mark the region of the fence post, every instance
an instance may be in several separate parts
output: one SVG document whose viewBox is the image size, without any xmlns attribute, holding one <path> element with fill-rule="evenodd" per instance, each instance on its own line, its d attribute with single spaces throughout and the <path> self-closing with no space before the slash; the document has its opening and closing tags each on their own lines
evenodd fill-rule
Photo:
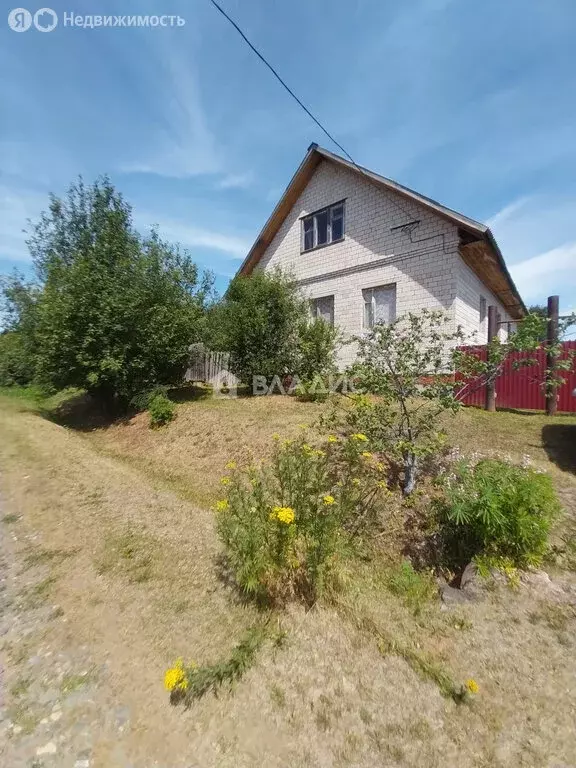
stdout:
<svg viewBox="0 0 576 768">
<path fill-rule="evenodd" d="M 488 306 L 488 345 L 497 334 L 498 330 L 497 321 L 497 310 L 495 306 Z M 495 380 L 486 383 L 485 404 L 485 411 L 496 412 L 495 384 Z M 489 354 L 488 349 L 487 350 L 487 354 Z"/>
<path fill-rule="evenodd" d="M 559 316 L 559 295 L 548 296 L 547 313 L 547 346 L 546 369 L 546 414 L 553 417 L 557 411 L 556 361 L 556 355 L 554 349 L 558 342 Z"/>
</svg>

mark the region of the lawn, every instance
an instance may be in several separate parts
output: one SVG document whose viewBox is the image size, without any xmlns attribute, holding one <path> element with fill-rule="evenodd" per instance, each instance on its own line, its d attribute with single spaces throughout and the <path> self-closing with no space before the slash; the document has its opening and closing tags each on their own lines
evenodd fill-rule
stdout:
<svg viewBox="0 0 576 768">
<path fill-rule="evenodd" d="M 93 727 L 92 766 L 217 766 L 534 766 L 571 765 L 576 748 L 573 724 L 576 701 L 576 622 L 572 607 L 554 599 L 546 584 L 499 590 L 483 601 L 445 610 L 426 584 L 408 581 L 393 562 L 373 562 L 360 565 L 337 600 L 308 612 L 293 606 L 281 617 L 279 628 L 286 633 L 282 646 L 265 645 L 252 669 L 233 691 L 204 697 L 187 712 L 170 706 L 162 684 L 163 671 L 178 655 L 204 664 L 225 657 L 247 630 L 262 618 L 254 606 L 241 600 L 222 576 L 211 505 L 218 496 L 224 467 L 229 459 L 266 458 L 276 432 L 287 437 L 316 422 L 323 406 L 283 397 L 227 400 L 198 399 L 178 404 L 176 421 L 161 430 L 150 430 L 146 414 L 106 426 L 59 424 L 63 397 L 46 404 L 35 392 L 29 397 L 0 394 L 2 526 L 23 585 L 20 609 L 29 627 L 24 644 L 13 628 L 4 639 L 8 688 L 18 691 L 18 705 L 32 737 L 44 727 L 33 719 L 46 682 L 36 680 L 28 660 L 43 652 L 83 653 L 96 709 L 104 713 L 123 706 L 131 713 L 129 727 L 115 731 L 104 714 Z M 566 535 L 576 514 L 576 417 L 561 416 L 551 421 L 538 414 L 484 412 L 468 409 L 446 423 L 451 442 L 465 452 L 524 457 L 551 474 L 567 510 L 556 536 Z M 470 704 L 457 705 L 449 692 L 472 677 L 481 689 Z M 84 669 L 69 671 L 59 684 L 61 695 L 72 701 L 68 679 L 85 686 Z M 553 570 L 555 580 L 570 587 L 575 581 L 573 572 Z M 7 749 L 17 749 L 17 739 L 12 735 Z"/>
</svg>

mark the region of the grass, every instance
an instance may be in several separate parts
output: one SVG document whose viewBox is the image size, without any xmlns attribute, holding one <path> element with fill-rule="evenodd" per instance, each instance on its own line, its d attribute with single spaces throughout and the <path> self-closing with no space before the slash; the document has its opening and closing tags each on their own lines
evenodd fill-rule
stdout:
<svg viewBox="0 0 576 768">
<path fill-rule="evenodd" d="M 23 606 L 27 609 L 32 609 L 37 608 L 44 604 L 50 598 L 54 586 L 57 580 L 57 576 L 51 575 L 22 591 L 22 600 Z"/>
<path fill-rule="evenodd" d="M 441 611 L 429 578 L 400 564 L 404 519 L 396 515 L 416 515 L 419 508 L 394 510 L 383 538 L 389 560 L 370 559 L 349 576 L 342 599 L 349 610 L 323 603 L 308 611 L 294 607 L 282 619 L 288 640 L 272 637 L 251 654 L 236 655 L 248 632 L 264 618 L 223 581 L 216 566 L 220 553 L 210 506 L 221 492 L 220 479 L 227 461 L 267 457 L 273 445 L 272 434 L 297 435 L 299 423 L 314 423 L 323 406 L 281 398 L 178 402 L 178 418 L 162 431 L 149 430 L 145 414 L 92 431 L 62 429 L 46 417 L 46 401 L 0 395 L 0 423 L 5 517 L 20 519 L 24 535 L 34 533 L 42 546 L 19 554 L 24 567 L 57 568 L 58 578 L 39 586 L 39 601 L 52 600 L 66 620 L 43 623 L 41 646 L 65 652 L 89 646 L 94 662 L 108 670 L 95 681 L 94 697 L 98 707 L 120 701 L 131 709 L 132 727 L 122 736 L 126 759 L 135 762 L 195 761 L 209 768 L 249 768 L 261 764 L 369 766 L 385 761 L 407 768 L 444 764 L 448 755 L 461 766 L 494 765 L 501 750 L 509 764 L 535 766 L 552 761 L 569 764 L 576 747 L 572 718 L 576 697 L 572 674 L 576 629 L 569 610 L 524 587 L 491 593 L 485 601 Z M 565 567 L 569 560 L 576 503 L 576 474 L 567 468 L 568 459 L 551 450 L 544 416 L 508 413 L 488 414 L 470 409 L 448 421 L 451 442 L 492 455 L 530 456 L 535 465 L 551 473 L 569 514 L 558 536 L 558 579 L 576 579 Z M 218 695 L 195 699 L 190 712 L 172 713 L 162 686 L 163 671 L 179 657 L 202 660 L 198 691 L 218 690 Z M 456 709 L 465 679 L 479 679 L 480 691 L 470 707 Z M 71 690 L 86 683 L 82 675 L 71 675 L 61 683 Z M 22 664 L 40 647 L 37 634 L 21 655 Z M 552 423 L 562 428 L 576 426 L 576 418 L 561 416 Z M 533 740 L 534 717 L 538 717 L 539 739 Z M 23 668 L 12 680 L 27 678 Z"/>
</svg>

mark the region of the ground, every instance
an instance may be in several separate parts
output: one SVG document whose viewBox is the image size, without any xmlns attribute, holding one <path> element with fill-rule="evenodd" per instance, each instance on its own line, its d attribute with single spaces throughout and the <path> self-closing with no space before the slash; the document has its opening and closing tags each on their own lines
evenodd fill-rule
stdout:
<svg viewBox="0 0 576 768">
<path fill-rule="evenodd" d="M 537 578 L 515 590 L 501 586 L 480 602 L 448 607 L 434 597 L 414 612 L 368 565 L 336 602 L 307 611 L 293 606 L 277 620 L 285 638 L 280 646 L 268 641 L 245 677 L 231 690 L 205 696 L 188 710 L 172 706 L 163 687 L 163 672 L 178 656 L 204 664 L 225 657 L 249 627 L 262 620 L 255 607 L 241 600 L 221 576 L 211 503 L 221 494 L 219 480 L 228 459 L 266 455 L 276 433 L 287 435 L 316 420 L 322 406 L 279 397 L 242 400 L 208 400 L 180 403 L 175 422 L 162 430 L 149 430 L 146 415 L 91 429 L 61 411 L 57 421 L 28 402 L 0 396 L 0 496 L 2 711 L 0 718 L 0 764 L 10 767 L 104 768 L 302 766 L 460 766 L 576 766 L 576 672 L 573 661 L 576 648 L 573 559 L 546 566 L 553 583 Z M 536 465 L 550 472 L 567 510 L 554 535 L 560 549 L 573 546 L 573 518 L 576 514 L 576 418 L 514 413 L 489 414 L 469 409 L 448 424 L 452 442 L 467 451 L 530 457 Z M 473 678 L 480 690 L 467 704 L 457 704 L 446 690 Z"/>
</svg>

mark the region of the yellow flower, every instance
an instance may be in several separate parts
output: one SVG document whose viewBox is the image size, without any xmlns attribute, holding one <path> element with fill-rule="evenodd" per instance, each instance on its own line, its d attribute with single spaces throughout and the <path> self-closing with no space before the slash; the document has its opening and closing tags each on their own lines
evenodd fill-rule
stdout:
<svg viewBox="0 0 576 768">
<path fill-rule="evenodd" d="M 272 436 L 272 437 L 274 440 L 278 440 L 280 439 L 280 435 L 278 433 L 274 433 Z"/>
<path fill-rule="evenodd" d="M 470 679 L 466 681 L 465 685 L 468 691 L 472 694 L 477 694 L 479 691 L 479 686 L 477 682 L 473 679 Z"/>
<path fill-rule="evenodd" d="M 227 510 L 228 508 L 229 510 L 229 504 L 228 500 L 224 499 L 216 502 L 216 509 L 218 512 L 222 512 Z"/>
<path fill-rule="evenodd" d="M 164 683 L 166 690 L 171 691 L 177 690 L 184 691 L 187 689 L 188 685 L 188 680 L 187 680 L 182 660 L 178 659 L 176 662 L 174 667 L 167 670 L 164 677 Z"/>
<path fill-rule="evenodd" d="M 365 458 L 367 459 L 371 459 L 373 454 L 367 451 L 363 451 L 361 455 Z"/>
<path fill-rule="evenodd" d="M 329 435 L 327 439 L 329 443 L 334 443 L 338 442 L 338 437 L 334 435 Z"/>
<path fill-rule="evenodd" d="M 379 481 L 377 484 L 378 487 L 382 489 L 387 489 L 387 483 L 384 481 Z"/>
<path fill-rule="evenodd" d="M 230 484 L 230 478 L 225 476 L 221 478 L 221 483 L 222 485 L 226 485 Z"/>
<path fill-rule="evenodd" d="M 333 505 L 335 503 L 335 499 L 332 495 L 328 494 L 323 497 L 323 502 L 326 506 Z"/>
<path fill-rule="evenodd" d="M 289 447 L 291 444 L 292 446 L 293 440 L 291 439 L 285 439 L 283 442 L 283 447 Z"/>
<path fill-rule="evenodd" d="M 355 486 L 359 486 L 360 484 L 360 480 L 357 478 L 353 478 L 352 483 Z"/>
<path fill-rule="evenodd" d="M 295 514 L 293 509 L 289 507 L 285 507 L 275 506 L 270 515 L 270 519 L 275 519 L 289 526 L 293 522 L 295 518 Z"/>
<path fill-rule="evenodd" d="M 226 464 L 225 468 L 231 470 L 233 470 L 237 468 L 237 463 L 234 461 L 230 461 Z"/>
<path fill-rule="evenodd" d="M 376 467 L 379 471 L 384 471 L 385 469 L 385 465 L 381 462 L 377 462 Z"/>
<path fill-rule="evenodd" d="M 352 439 L 356 439 L 355 440 L 364 442 L 368 441 L 368 439 L 364 434 L 360 433 L 356 433 L 352 435 Z"/>
<path fill-rule="evenodd" d="M 319 457 L 323 457 L 326 455 L 324 451 L 320 449 L 317 449 L 313 451 L 314 455 L 318 456 Z"/>
</svg>

